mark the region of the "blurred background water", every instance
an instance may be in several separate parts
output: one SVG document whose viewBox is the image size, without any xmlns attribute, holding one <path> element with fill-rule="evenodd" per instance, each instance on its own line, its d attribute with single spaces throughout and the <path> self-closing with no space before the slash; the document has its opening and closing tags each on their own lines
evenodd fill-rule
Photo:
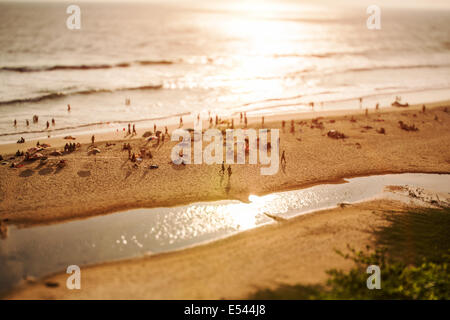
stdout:
<svg viewBox="0 0 450 320">
<path fill-rule="evenodd" d="M 316 111 L 344 108 L 360 108 L 358 97 L 364 97 L 363 106 L 373 108 L 377 102 L 388 105 L 398 94 L 410 103 L 450 99 L 450 10 L 381 7 L 381 30 L 368 30 L 366 26 L 367 15 L 365 6 L 344 6 L 330 2 L 276 0 L 270 1 L 215 1 L 135 3 L 81 2 L 81 30 L 69 30 L 66 26 L 68 3 L 0 3 L 0 143 L 15 141 L 21 136 L 28 138 L 47 136 L 44 123 L 54 117 L 57 123 L 50 135 L 56 135 L 122 127 L 127 122 L 148 122 L 139 126 L 153 125 L 153 119 L 174 121 L 178 115 L 207 116 L 208 111 L 228 117 L 244 110 L 250 115 L 310 111 L 309 102 L 315 102 Z M 40 118 L 39 124 L 33 124 L 31 120 L 36 113 Z M 127 98 L 131 99 L 131 106 L 124 105 Z M 71 105 L 72 111 L 67 113 L 67 103 Z M 30 119 L 30 127 L 25 125 L 25 119 Z M 13 127 L 14 118 L 18 121 L 17 127 Z"/>
</svg>

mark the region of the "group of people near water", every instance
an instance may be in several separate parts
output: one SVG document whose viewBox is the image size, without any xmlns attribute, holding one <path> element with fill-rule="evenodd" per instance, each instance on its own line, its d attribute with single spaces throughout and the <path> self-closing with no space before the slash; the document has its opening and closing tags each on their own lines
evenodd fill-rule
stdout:
<svg viewBox="0 0 450 320">
<path fill-rule="evenodd" d="M 39 120 L 39 116 L 35 115 L 33 117 L 33 123 L 38 123 Z M 51 119 L 51 123 L 54 127 L 56 124 L 56 122 L 54 118 Z M 17 127 L 18 121 L 17 123 L 17 119 L 14 119 L 13 126 L 16 127 Z M 29 120 L 27 118 L 25 121 L 26 126 L 28 127 L 30 124 Z M 50 123 L 48 120 L 46 123 L 46 129 L 49 129 L 50 125 Z"/>
</svg>

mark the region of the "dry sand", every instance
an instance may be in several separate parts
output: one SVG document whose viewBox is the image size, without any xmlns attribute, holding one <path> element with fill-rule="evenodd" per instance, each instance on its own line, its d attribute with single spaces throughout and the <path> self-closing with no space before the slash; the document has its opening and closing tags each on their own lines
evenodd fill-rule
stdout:
<svg viewBox="0 0 450 320">
<path fill-rule="evenodd" d="M 227 177 L 222 180 L 219 174 L 220 165 L 197 165 L 175 166 L 170 159 L 170 153 L 176 142 L 168 142 L 158 147 L 142 138 L 129 140 L 135 152 L 144 147 L 153 153 L 153 159 L 145 159 L 136 169 L 128 159 L 128 153 L 121 150 L 123 141 L 111 141 L 116 144 L 107 148 L 104 141 L 96 143 L 102 152 L 94 156 L 87 154 L 88 144 L 84 144 L 78 151 L 59 157 L 50 157 L 48 164 L 43 165 L 38 162 L 26 163 L 20 168 L 10 168 L 8 164 L 0 166 L 0 218 L 11 224 L 25 225 L 47 223 L 141 207 L 173 206 L 193 202 L 223 199 L 237 199 L 246 201 L 250 194 L 260 195 L 272 192 L 304 187 L 325 182 L 339 181 L 346 177 L 386 173 L 415 172 L 450 172 L 450 113 L 444 111 L 444 107 L 450 104 L 446 102 L 433 107 L 429 105 L 426 113 L 419 112 L 420 106 L 379 112 L 372 111 L 367 118 L 361 110 L 354 116 L 355 122 L 350 121 L 350 116 L 341 115 L 320 119 L 325 129 L 311 128 L 311 120 L 300 120 L 307 123 L 299 126 L 299 120 L 295 121 L 295 134 L 289 133 L 290 121 L 287 121 L 285 132 L 280 130 L 280 150 L 286 150 L 287 166 L 274 175 L 264 176 L 260 174 L 260 165 L 232 165 L 233 174 L 229 183 Z M 327 137 L 326 133 L 334 128 L 348 135 L 347 139 L 338 140 Z M 399 129 L 398 120 L 418 126 L 419 132 L 409 132 Z M 281 122 L 266 118 L 266 128 L 281 128 Z M 60 159 L 67 159 L 66 168 L 60 169 L 53 164 Z M 0 153 L 6 158 L 4 150 L 11 149 L 11 145 L 0 146 Z M 148 170 L 148 164 L 157 164 L 159 169 Z M 382 127 L 386 130 L 386 135 L 375 132 Z M 251 120 L 250 125 L 256 126 L 259 121 Z M 24 146 L 14 144 L 15 148 Z"/>
</svg>

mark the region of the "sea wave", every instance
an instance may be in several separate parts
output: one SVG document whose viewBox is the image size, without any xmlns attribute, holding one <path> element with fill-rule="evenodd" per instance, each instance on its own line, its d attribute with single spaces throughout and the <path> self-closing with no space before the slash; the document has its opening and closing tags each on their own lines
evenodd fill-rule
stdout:
<svg viewBox="0 0 450 320">
<path fill-rule="evenodd" d="M 44 100 L 48 100 L 57 99 L 69 96 L 78 95 L 85 95 L 101 93 L 110 93 L 122 91 L 150 90 L 156 90 L 164 88 L 162 84 L 155 85 L 146 85 L 134 87 L 126 87 L 111 89 L 92 89 L 76 91 L 68 92 L 54 92 L 41 95 L 33 97 L 20 98 L 16 99 L 6 100 L 0 101 L 0 105 L 5 105 L 23 103 L 31 103 L 40 102 Z"/>
<path fill-rule="evenodd" d="M 123 68 L 127 68 L 136 65 L 146 66 L 153 65 L 169 65 L 175 63 L 175 61 L 167 60 L 139 60 L 131 62 L 124 62 L 112 64 L 93 64 L 87 65 L 83 64 L 79 65 L 62 65 L 40 66 L 6 66 L 0 67 L 0 71 L 19 72 L 19 73 L 36 72 L 63 71 L 78 70 L 78 71 L 87 70 L 98 70 L 102 69 Z"/>
</svg>

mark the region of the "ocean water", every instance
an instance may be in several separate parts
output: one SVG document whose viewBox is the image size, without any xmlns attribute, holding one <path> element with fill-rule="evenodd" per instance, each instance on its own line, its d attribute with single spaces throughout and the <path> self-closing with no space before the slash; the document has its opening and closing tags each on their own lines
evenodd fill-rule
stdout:
<svg viewBox="0 0 450 320">
<path fill-rule="evenodd" d="M 294 2 L 287 1 L 209 1 L 158 3 L 79 3 L 81 10 L 81 30 L 69 30 L 66 26 L 66 3 L 0 3 L 0 143 L 16 141 L 18 137 L 33 138 L 121 128 L 128 122 L 136 122 L 138 127 L 152 126 L 153 122 L 178 121 L 178 116 L 194 117 L 199 113 L 206 118 L 209 112 L 223 116 L 235 116 L 242 110 L 251 115 L 310 111 L 309 102 L 315 102 L 315 111 L 343 108 L 360 108 L 358 97 L 364 97 L 363 106 L 373 108 L 377 102 L 387 106 L 398 95 L 410 103 L 426 102 L 450 98 L 450 10 L 381 8 L 381 30 L 368 30 L 366 26 L 367 14 L 364 7 L 317 4 L 313 1 Z M 46 131 L 45 122 L 56 119 L 56 124 Z M 33 115 L 39 115 L 39 123 L 32 124 Z M 131 100 L 129 107 L 124 103 L 127 98 Z M 18 122 L 17 128 L 12 125 L 15 118 Z M 25 119 L 30 120 L 30 127 L 25 125 Z M 71 112 L 67 112 L 67 104 L 71 105 Z"/>
</svg>

